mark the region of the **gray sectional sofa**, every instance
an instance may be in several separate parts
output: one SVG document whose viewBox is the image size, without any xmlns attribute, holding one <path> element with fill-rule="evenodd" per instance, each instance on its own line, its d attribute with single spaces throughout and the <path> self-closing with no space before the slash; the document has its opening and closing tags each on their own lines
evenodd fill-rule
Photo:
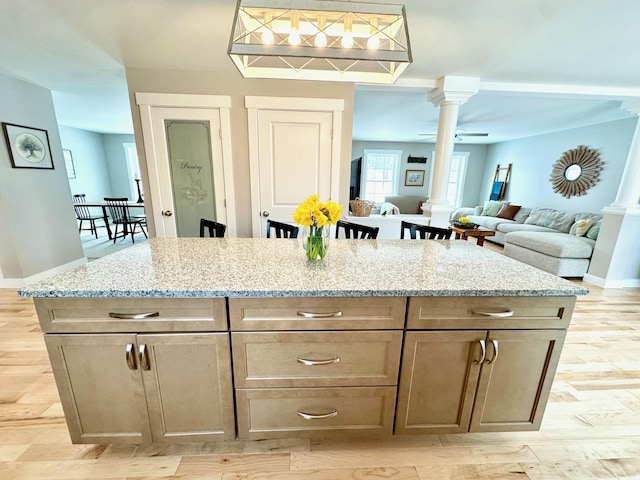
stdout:
<svg viewBox="0 0 640 480">
<path fill-rule="evenodd" d="M 602 214 L 566 212 L 548 208 L 534 208 L 520 207 L 512 218 L 500 218 L 495 210 L 487 209 L 487 202 L 484 206 L 457 209 L 451 216 L 452 221 L 464 216 L 482 228 L 494 231 L 496 235 L 485 239 L 490 241 L 504 245 L 504 254 L 508 256 L 562 277 L 582 277 L 587 272 L 602 220 Z"/>
</svg>

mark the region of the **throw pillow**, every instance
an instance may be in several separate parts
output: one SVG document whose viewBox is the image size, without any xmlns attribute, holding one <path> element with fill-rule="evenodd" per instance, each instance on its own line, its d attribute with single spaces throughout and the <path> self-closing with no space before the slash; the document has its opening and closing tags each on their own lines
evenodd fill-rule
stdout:
<svg viewBox="0 0 640 480">
<path fill-rule="evenodd" d="M 593 222 L 590 220 L 581 220 L 575 223 L 576 226 L 575 233 L 576 236 L 585 236 L 589 229 L 593 226 Z"/>
<path fill-rule="evenodd" d="M 481 213 L 482 216 L 491 216 L 495 217 L 500 210 L 504 204 L 509 202 L 496 201 L 490 200 L 489 201 L 485 201 L 483 209 Z"/>
<path fill-rule="evenodd" d="M 597 240 L 602 223 L 601 219 L 600 221 L 596 222 L 588 231 L 586 234 L 586 237 L 592 240 Z"/>
<path fill-rule="evenodd" d="M 504 204 L 496 216 L 498 218 L 513 220 L 514 217 L 516 213 L 520 210 L 521 206 Z"/>
</svg>

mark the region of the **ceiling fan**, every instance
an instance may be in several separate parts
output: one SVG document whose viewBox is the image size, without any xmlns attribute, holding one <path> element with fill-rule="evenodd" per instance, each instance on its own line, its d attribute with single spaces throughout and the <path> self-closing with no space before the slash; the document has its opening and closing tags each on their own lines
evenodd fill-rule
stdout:
<svg viewBox="0 0 640 480">
<path fill-rule="evenodd" d="M 464 137 L 485 137 L 489 135 L 489 133 L 483 132 L 478 132 L 468 133 L 461 131 L 455 133 L 455 141 L 464 141 Z M 420 133 L 417 135 L 432 137 L 433 140 L 438 136 L 434 133 L 430 134 L 424 133 Z"/>
</svg>

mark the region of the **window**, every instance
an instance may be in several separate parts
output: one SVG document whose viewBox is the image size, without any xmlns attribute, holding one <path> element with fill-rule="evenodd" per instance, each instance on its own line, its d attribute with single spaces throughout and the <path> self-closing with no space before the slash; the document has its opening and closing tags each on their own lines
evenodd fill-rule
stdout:
<svg viewBox="0 0 640 480">
<path fill-rule="evenodd" d="M 461 206 L 462 200 L 462 195 L 464 188 L 464 184 L 467 160 L 469 156 L 469 153 L 454 153 L 451 158 L 451 166 L 448 179 L 447 190 L 447 199 L 449 204 L 456 208 Z"/>
<path fill-rule="evenodd" d="M 361 193 L 362 198 L 379 203 L 383 203 L 386 195 L 393 195 L 397 193 L 398 173 L 402 151 L 396 150 L 365 150 L 363 157 L 362 180 L 363 189 Z"/>
<path fill-rule="evenodd" d="M 141 182 L 135 182 L 136 179 L 141 179 L 137 152 L 135 143 L 123 143 L 123 145 L 127 162 L 127 170 L 129 178 L 129 186 L 131 193 L 130 198 L 134 201 L 143 196 Z"/>
</svg>

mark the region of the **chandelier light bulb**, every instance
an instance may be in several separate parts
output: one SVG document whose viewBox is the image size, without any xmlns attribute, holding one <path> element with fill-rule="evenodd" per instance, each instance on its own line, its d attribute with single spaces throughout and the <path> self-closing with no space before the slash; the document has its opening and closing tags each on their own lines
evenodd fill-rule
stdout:
<svg viewBox="0 0 640 480">
<path fill-rule="evenodd" d="M 344 31 L 341 40 L 341 45 L 345 48 L 352 48 L 354 44 L 353 36 L 352 31 L 352 19 L 350 15 L 347 15 L 344 20 Z"/>
<path fill-rule="evenodd" d="M 315 36 L 314 45 L 319 48 L 323 48 L 327 46 L 327 37 L 324 31 L 326 24 L 326 20 L 324 15 L 319 15 L 317 29 L 318 27 L 318 32 Z"/>
<path fill-rule="evenodd" d="M 272 16 L 270 12 L 265 12 L 263 20 L 264 28 L 263 26 L 261 37 L 261 41 L 263 45 L 272 45 L 274 42 L 274 36 L 270 23 L 272 19 Z"/>
<path fill-rule="evenodd" d="M 301 41 L 301 37 L 299 31 L 299 16 L 298 12 L 291 12 L 291 30 L 288 39 L 288 43 L 293 46 L 300 45 Z"/>
</svg>

